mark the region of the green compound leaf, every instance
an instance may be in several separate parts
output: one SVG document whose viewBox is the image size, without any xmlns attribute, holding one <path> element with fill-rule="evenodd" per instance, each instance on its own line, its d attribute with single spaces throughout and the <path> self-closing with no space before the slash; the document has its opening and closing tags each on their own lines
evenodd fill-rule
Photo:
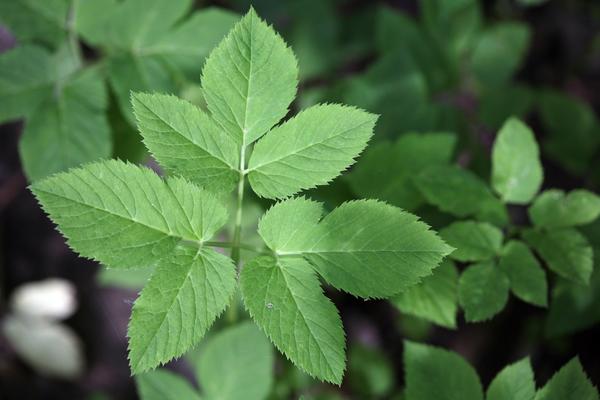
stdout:
<svg viewBox="0 0 600 400">
<path fill-rule="evenodd" d="M 289 258 L 257 257 L 244 266 L 240 278 L 240 282 L 245 304 L 251 316 L 266 333 L 279 350 L 287 356 L 292 362 L 312 376 L 340 385 L 345 367 L 345 339 L 341 321 L 335 306 L 323 293 L 316 275 L 309 264 L 301 258 Z"/>
<path fill-rule="evenodd" d="M 547 305 L 548 292 L 547 281 L 545 272 L 529 248 L 523 243 L 516 240 L 512 240 L 505 245 L 502 251 L 499 263 L 499 267 L 507 276 L 510 282 L 512 292 L 518 297 L 524 301 L 536 305 L 546 307 Z"/>
<path fill-rule="evenodd" d="M 129 357 L 131 368 L 134 373 L 139 373 L 153 368 L 183 354 L 200 340 L 219 314 L 224 311 L 234 292 L 236 281 L 235 267 L 231 259 L 214 251 L 190 246 L 176 248 L 170 258 L 159 262 L 156 270 L 134 305 L 128 332 L 129 340 Z"/>
<path fill-rule="evenodd" d="M 543 192 L 538 196 L 528 210 L 530 217 L 535 226 L 546 228 L 563 228 L 587 224 L 593 222 L 600 214 L 600 197 L 594 193 L 582 189 L 570 191 L 567 195 L 564 191 L 556 189 L 552 189 Z"/>
<path fill-rule="evenodd" d="M 527 243 L 531 245 L 540 255 L 548 265 L 549 268 L 561 276 L 574 282 L 587 285 L 593 270 L 593 250 L 585 236 L 576 230 L 568 228 L 549 232 L 544 232 L 532 229 L 523 232 L 523 237 Z"/>
<path fill-rule="evenodd" d="M 424 200 L 414 183 L 413 177 L 425 168 L 434 165 L 442 165 L 450 163 L 456 143 L 456 136 L 449 133 L 428 133 L 424 134 L 410 133 L 402 135 L 395 143 L 378 143 L 369 147 L 362 156 L 350 173 L 346 177 L 354 193 L 363 198 L 376 198 L 408 210 L 415 210 Z"/>
<path fill-rule="evenodd" d="M 255 192 L 261 196 L 269 198 L 283 198 L 294 194 L 301 190 L 328 183 L 353 163 L 355 159 L 365 147 L 372 135 L 377 117 L 364 111 L 351 107 L 334 104 L 316 105 L 303 111 L 290 120 L 275 128 L 263 137 L 255 146 L 249 162 L 249 180 Z"/>
<path fill-rule="evenodd" d="M 316 224 L 319 206 L 304 199 L 290 199 L 277 204 L 266 213 L 261 222 L 261 233 L 279 255 L 300 255 L 306 258 L 326 281 L 337 288 L 363 298 L 381 298 L 393 295 L 417 283 L 431 272 L 452 249 L 415 216 L 400 209 L 375 200 L 353 201 L 342 204 Z M 282 225 L 287 225 L 289 221 L 305 220 L 296 228 L 278 228 Z M 283 236 L 277 229 L 283 229 Z"/>
<path fill-rule="evenodd" d="M 155 94 L 154 95 L 138 93 L 133 95 L 132 101 L 139 128 L 146 146 L 152 153 L 158 162 L 173 174 L 182 176 L 212 191 L 231 191 L 239 179 L 239 154 L 235 142 L 230 135 L 223 133 L 219 126 L 205 113 L 195 105 L 174 96 Z"/>
<path fill-rule="evenodd" d="M 419 317 L 445 327 L 454 329 L 456 326 L 456 320 L 458 297 L 457 291 L 458 281 L 458 271 L 454 264 L 448 260 L 444 260 L 441 265 L 434 269 L 432 275 L 424 278 L 420 283 L 389 299 L 401 312 Z"/>
<path fill-rule="evenodd" d="M 215 232 L 226 223 L 227 211 L 213 196 L 180 178 L 170 179 L 165 182 L 151 170 L 119 161 L 111 160 L 92 164 L 47 178 L 32 185 L 31 189 L 44 209 L 67 239 L 70 246 L 82 256 L 94 259 L 110 267 L 121 268 L 133 268 L 153 265 L 170 254 L 177 244 L 183 241 L 202 242 L 210 239 Z"/>
<path fill-rule="evenodd" d="M 511 118 L 502 127 L 495 141 L 492 154 L 492 185 L 506 203 L 525 204 L 529 203 L 540 189 L 543 178 L 543 171 L 540 159 L 539 150 L 534 135 L 526 125 L 516 118 Z"/>
<path fill-rule="evenodd" d="M 525 24 L 513 22 L 507 22 L 497 24 L 485 30 L 480 36 L 473 50 L 471 58 L 471 65 L 474 75 L 483 85 L 492 86 L 498 86 L 504 84 L 515 73 L 525 57 L 529 45 L 531 34 L 529 27 Z"/>
<path fill-rule="evenodd" d="M 456 353 L 426 345 L 404 341 L 404 360 L 406 387 L 405 392 L 406 400 L 483 400 L 483 389 L 477 373 L 469 363 Z"/>
<path fill-rule="evenodd" d="M 135 379 L 139 395 L 142 400 L 179 400 L 183 399 L 190 400 L 201 400 L 201 398 L 189 382 L 182 377 L 165 369 L 161 369 L 138 375 Z"/>
<path fill-rule="evenodd" d="M 486 398 L 488 400 L 533 400 L 536 393 L 534 376 L 529 359 L 527 358 L 506 367 L 495 377 L 488 388 Z"/>
<path fill-rule="evenodd" d="M 574 358 L 559 370 L 536 395 L 535 400 L 599 400 L 598 390 L 594 386 L 586 375 L 578 358 Z"/>
<path fill-rule="evenodd" d="M 470 171 L 454 166 L 446 165 L 444 166 L 432 166 L 424 170 L 415 178 L 415 182 L 418 188 L 428 202 L 443 211 L 462 218 L 476 214 L 486 205 L 494 201 L 494 197 L 487 185 L 478 177 Z"/>
<path fill-rule="evenodd" d="M 459 280 L 459 301 L 462 307 L 465 311 L 465 317 L 468 322 L 479 322 L 489 319 L 502 310 L 505 306 L 508 299 L 510 283 L 505 274 L 491 262 L 485 262 L 469 266 L 462 274 Z"/>
<path fill-rule="evenodd" d="M 234 400 L 242 399 L 249 400 L 262 400 L 266 399 L 271 389 L 274 373 L 274 361 L 273 347 L 267 338 L 254 323 L 248 321 L 223 330 L 209 339 L 201 349 L 196 369 L 198 380 L 205 396 L 209 399 Z"/>
<path fill-rule="evenodd" d="M 503 237 L 502 231 L 494 226 L 485 222 L 465 221 L 458 221 L 440 230 L 439 235 L 449 244 L 457 249 L 449 256 L 459 261 L 482 261 L 491 259 L 498 254 L 501 248 Z"/>
<path fill-rule="evenodd" d="M 243 145 L 250 144 L 258 139 L 287 114 L 289 105 L 295 97 L 298 71 L 296 60 L 292 51 L 286 45 L 282 38 L 251 9 L 209 56 L 202 71 L 202 84 L 207 105 L 214 119 L 228 132 L 236 136 Z"/>
</svg>

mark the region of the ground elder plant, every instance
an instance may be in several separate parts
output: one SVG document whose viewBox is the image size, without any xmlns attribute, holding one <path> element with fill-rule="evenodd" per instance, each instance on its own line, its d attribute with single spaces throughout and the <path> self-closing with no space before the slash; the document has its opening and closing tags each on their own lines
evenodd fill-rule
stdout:
<svg viewBox="0 0 600 400">
<path fill-rule="evenodd" d="M 169 94 L 132 93 L 133 108 L 144 143 L 168 175 L 164 178 L 147 168 L 116 160 L 96 162 L 34 183 L 31 190 L 75 251 L 114 269 L 155 267 L 154 273 L 134 304 L 129 329 L 129 356 L 132 373 L 144 372 L 183 354 L 202 338 L 218 316 L 229 306 L 238 288 L 249 315 L 282 353 L 296 365 L 318 379 L 340 384 L 345 368 L 345 334 L 335 305 L 323 294 L 319 278 L 336 288 L 362 298 L 387 298 L 418 283 L 432 272 L 453 249 L 414 215 L 375 199 L 346 202 L 325 215 L 323 205 L 295 194 L 331 181 L 355 161 L 370 139 L 377 117 L 359 109 L 337 104 L 320 104 L 302 111 L 290 119 L 283 120 L 296 93 L 298 71 L 295 56 L 277 33 L 250 10 L 208 57 L 203 69 L 201 81 L 208 112 Z M 280 199 L 261 218 L 257 229 L 266 246 L 257 249 L 245 243 L 241 233 L 244 196 L 248 189 L 267 199 Z M 233 191 L 237 205 L 232 216 L 235 228 L 231 240 L 223 242 L 214 238 L 229 219 L 224 202 Z M 241 260 L 241 249 L 259 252 L 254 259 Z M 228 256 L 218 249 L 229 249 Z"/>
</svg>

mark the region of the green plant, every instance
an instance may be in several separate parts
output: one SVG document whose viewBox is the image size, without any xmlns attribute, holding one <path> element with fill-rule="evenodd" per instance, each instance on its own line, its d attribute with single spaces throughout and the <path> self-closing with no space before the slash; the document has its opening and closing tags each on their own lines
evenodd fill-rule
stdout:
<svg viewBox="0 0 600 400">
<path fill-rule="evenodd" d="M 525 358 L 506 367 L 496 375 L 484 393 L 479 377 L 471 365 L 456 353 L 430 346 L 411 342 L 405 342 L 404 359 L 406 385 L 405 392 L 405 400 L 451 400 L 455 399 L 468 400 L 509 400 L 597 400 L 599 396 L 597 390 L 588 379 L 578 359 L 574 358 L 562 368 L 540 389 L 536 389 L 534 376 L 529 359 Z"/>
<path fill-rule="evenodd" d="M 217 9 L 207 9 L 190 14 L 192 0 L 178 0 L 167 2 L 160 0 L 95 0 L 91 1 L 65 0 L 38 1 L 32 0 L 0 1 L 0 22 L 13 32 L 21 44 L 0 56 L 0 123 L 23 118 L 25 123 L 19 149 L 24 171 L 31 181 L 84 163 L 113 156 L 138 160 L 140 155 L 139 137 L 132 128 L 135 124 L 130 102 L 130 91 L 150 90 L 170 93 L 182 91 L 199 72 L 201 62 L 208 52 L 225 34 L 239 17 L 235 14 Z M 83 55 L 81 41 L 91 49 L 92 57 Z"/>
<path fill-rule="evenodd" d="M 257 257 L 245 261 L 239 274 L 240 287 L 246 309 L 280 351 L 306 372 L 323 380 L 340 384 L 345 366 L 345 336 L 335 305 L 323 294 L 317 274 L 334 287 L 365 299 L 389 297 L 421 281 L 453 250 L 415 216 L 378 200 L 348 201 L 324 216 L 322 204 L 302 197 L 290 197 L 303 190 L 327 183 L 351 165 L 370 139 L 377 117 L 356 108 L 333 104 L 316 105 L 273 128 L 285 116 L 297 90 L 297 69 L 294 55 L 281 38 L 251 10 L 209 55 L 202 71 L 202 86 L 208 112 L 170 95 L 133 93 L 132 101 L 140 132 L 149 151 L 171 176 L 163 180 L 151 170 L 120 161 L 101 161 L 62 173 L 32 184 L 32 191 L 74 250 L 111 268 L 156 267 L 154 273 L 134 305 L 129 330 L 129 359 L 133 373 L 141 373 L 179 356 L 196 344 L 231 301 L 236 289 L 242 249 L 260 253 Z M 257 247 L 246 244 L 241 234 L 246 178 L 255 194 L 270 199 L 285 199 L 272 206 L 259 221 L 258 231 L 266 246 Z M 227 241 L 212 240 L 228 219 L 223 197 L 235 190 L 234 235 Z M 231 248 L 230 259 L 214 248 Z M 229 307 L 235 320 L 235 303 Z"/>
<path fill-rule="evenodd" d="M 593 271 L 593 251 L 588 239 L 576 227 L 592 223 L 600 216 L 600 196 L 581 188 L 567 193 L 553 188 L 539 193 L 543 179 L 543 172 L 537 144 L 531 130 L 516 118 L 508 120 L 499 131 L 492 150 L 490 186 L 475 174 L 451 163 L 455 139 L 449 134 L 410 134 L 400 137 L 394 145 L 383 143 L 371 147 L 347 178 L 356 193 L 381 199 L 411 210 L 423 210 L 427 204 L 438 209 L 430 216 L 435 225 L 442 226 L 440 234 L 444 240 L 457 249 L 449 256 L 457 262 L 471 264 L 460 274 L 451 262 L 447 261 L 419 284 L 390 299 L 401 311 L 421 317 L 443 326 L 455 329 L 458 304 L 464 309 L 467 320 L 475 322 L 489 319 L 505 307 L 510 291 L 523 301 L 546 308 L 548 296 L 547 278 L 535 253 L 561 278 L 580 285 L 588 285 Z M 526 206 L 532 226 L 510 221 L 507 205 Z M 392 178 L 381 172 L 387 170 L 398 171 Z"/>
</svg>

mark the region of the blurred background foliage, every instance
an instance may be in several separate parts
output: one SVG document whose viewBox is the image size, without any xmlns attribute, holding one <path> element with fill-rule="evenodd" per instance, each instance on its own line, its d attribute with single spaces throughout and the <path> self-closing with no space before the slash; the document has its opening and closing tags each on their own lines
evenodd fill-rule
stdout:
<svg viewBox="0 0 600 400">
<path fill-rule="evenodd" d="M 2 398 L 127 399 L 138 395 L 127 365 L 125 331 L 132 303 L 150 273 L 109 271 L 72 254 L 25 187 L 30 181 L 98 158 L 115 157 L 154 165 L 142 148 L 129 103 L 130 90 L 171 92 L 204 107 L 199 78 L 204 58 L 250 5 L 282 34 L 298 57 L 301 72 L 299 94 L 291 113 L 320 102 L 345 102 L 381 114 L 372 143 L 348 174 L 309 194 L 331 207 L 353 198 L 376 197 L 415 212 L 438 230 L 455 218 L 426 199 L 413 178 L 428 166 L 456 163 L 483 181 L 490 175 L 490 153 L 495 134 L 509 116 L 520 116 L 533 130 L 541 148 L 545 188 L 600 190 L 600 3 L 594 0 L 387 0 L 216 1 L 66 0 L 0 0 L 0 205 L 0 317 L 4 323 L 0 341 L 0 393 Z M 417 306 L 406 299 L 364 302 L 339 292 L 328 293 L 340 310 L 348 336 L 348 372 L 341 389 L 315 382 L 272 351 L 268 342 L 247 323 L 225 330 L 228 321 L 221 321 L 195 353 L 167 367 L 199 386 L 205 399 L 230 391 L 224 398 L 401 399 L 404 384 L 403 339 L 423 341 L 458 352 L 474 366 L 486 386 L 501 368 L 528 354 L 541 384 L 577 353 L 593 383 L 600 383 L 600 358 L 595 348 L 600 329 L 600 274 L 597 267 L 587 286 L 551 275 L 549 308 L 537 308 L 511 298 L 503 311 L 490 321 L 468 324 L 458 311 L 456 285 L 459 267 L 448 262 L 443 271 L 451 289 L 441 282 L 442 310 L 431 304 Z M 494 204 L 483 219 L 504 227 L 507 217 L 515 227 L 530 223 L 525 207 L 512 206 L 500 217 Z M 163 370 L 138 381 L 139 394 L 165 379 L 181 389 L 180 399 L 200 395 Z M 24 285 L 57 277 L 63 279 L 55 291 L 37 288 L 28 306 L 15 306 Z M 244 212 L 247 237 L 256 233 L 256 220 L 268 204 L 254 197 Z M 231 375 L 238 363 L 262 377 L 254 395 L 243 391 L 244 375 Z M 596 266 L 600 257 L 600 222 L 580 228 L 596 253 Z M 65 312 L 30 313 L 49 301 L 71 306 Z M 34 352 L 27 352 L 31 342 L 44 344 Z M 59 353 L 66 361 L 56 362 Z"/>
</svg>

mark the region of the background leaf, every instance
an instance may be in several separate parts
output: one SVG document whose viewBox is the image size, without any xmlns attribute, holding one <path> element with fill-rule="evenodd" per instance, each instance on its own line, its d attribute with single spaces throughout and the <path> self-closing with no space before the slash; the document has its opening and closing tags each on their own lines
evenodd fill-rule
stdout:
<svg viewBox="0 0 600 400">
<path fill-rule="evenodd" d="M 264 400 L 270 392 L 274 377 L 273 376 L 274 358 L 272 345 L 261 331 L 252 322 L 244 322 L 223 330 L 216 335 L 208 339 L 201 349 L 196 368 L 198 380 L 205 396 L 209 399 L 235 400 L 239 399 L 256 400 Z"/>
<path fill-rule="evenodd" d="M 489 319 L 502 310 L 507 303 L 509 291 L 509 281 L 505 274 L 496 266 L 491 262 L 485 262 L 469 266 L 461 275 L 459 282 L 459 301 L 462 307 L 465 311 L 465 317 L 468 322 L 479 322 Z"/>
</svg>

